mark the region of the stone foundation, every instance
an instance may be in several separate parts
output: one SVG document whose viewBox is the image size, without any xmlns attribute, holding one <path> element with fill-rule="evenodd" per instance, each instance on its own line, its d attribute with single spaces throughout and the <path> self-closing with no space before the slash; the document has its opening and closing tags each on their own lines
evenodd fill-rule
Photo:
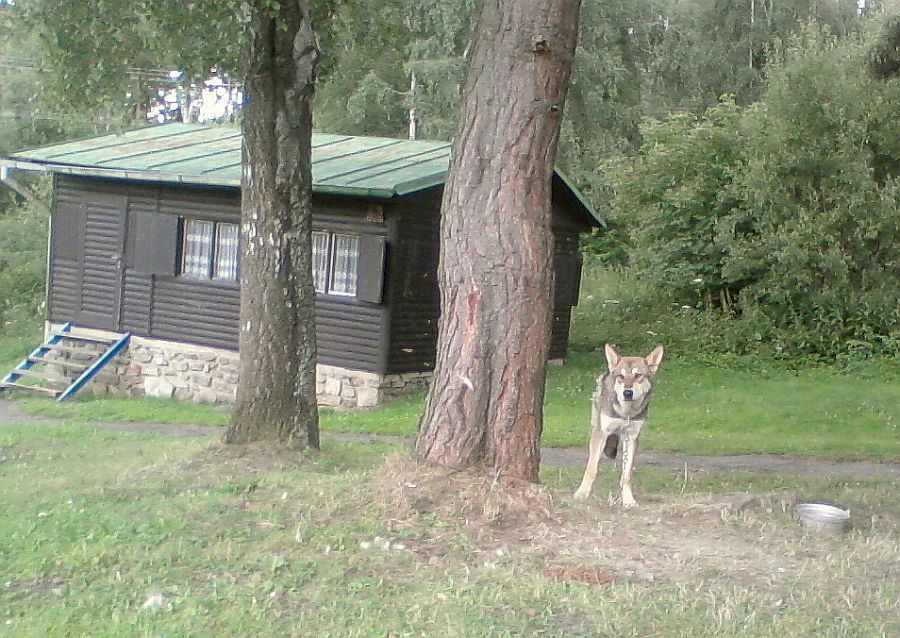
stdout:
<svg viewBox="0 0 900 638">
<path fill-rule="evenodd" d="M 125 396 L 145 396 L 182 399 L 198 402 L 234 402 L 238 381 L 239 357 L 234 351 L 133 336 L 127 347 L 88 384 L 87 391 Z M 384 375 L 325 365 L 317 365 L 317 400 L 320 405 L 344 408 L 366 408 L 376 406 L 391 398 L 427 387 L 431 372 Z M 102 348 L 98 344 L 68 342 L 82 352 L 67 353 L 62 357 L 69 362 L 84 362 L 85 366 Z M 77 328 L 74 333 L 104 338 L 112 337 L 115 333 Z M 54 370 L 62 376 L 73 376 L 73 370 L 58 365 Z M 60 328 L 60 324 L 48 325 L 48 331 Z"/>
</svg>

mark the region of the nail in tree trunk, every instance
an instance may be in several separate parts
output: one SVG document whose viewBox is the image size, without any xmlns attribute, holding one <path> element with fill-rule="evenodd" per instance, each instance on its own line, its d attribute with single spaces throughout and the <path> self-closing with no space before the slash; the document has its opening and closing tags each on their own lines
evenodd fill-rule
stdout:
<svg viewBox="0 0 900 638">
<path fill-rule="evenodd" d="M 437 361 L 416 445 L 418 457 L 453 468 L 483 465 L 511 476 L 537 481 L 544 388 L 552 319 L 552 287 L 551 184 L 564 101 L 575 50 L 580 0 L 483 0 L 475 34 L 475 42 L 468 69 L 460 127 L 453 145 L 451 167 L 443 195 L 439 279 L 441 299 Z"/>
<path fill-rule="evenodd" d="M 273 8 L 265 0 L 250 1 L 251 35 L 248 76 L 245 85 L 249 100 L 243 111 L 242 241 L 240 331 L 240 368 L 236 407 L 224 441 L 232 444 L 270 438 L 294 447 L 318 446 L 318 422 L 315 389 L 316 350 L 314 316 L 314 291 L 311 267 L 311 104 L 316 66 L 319 54 L 308 11 L 300 0 L 283 0 Z"/>
</svg>

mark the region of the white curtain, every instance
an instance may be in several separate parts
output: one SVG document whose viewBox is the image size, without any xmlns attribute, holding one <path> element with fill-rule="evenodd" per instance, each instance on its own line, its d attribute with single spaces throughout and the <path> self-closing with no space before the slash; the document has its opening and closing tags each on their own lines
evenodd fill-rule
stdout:
<svg viewBox="0 0 900 638">
<path fill-rule="evenodd" d="M 233 281 L 239 281 L 239 226 L 235 224 L 220 223 L 217 228 L 215 262 L 213 275 L 214 279 Z"/>
<path fill-rule="evenodd" d="M 356 295 L 357 281 L 358 241 L 358 236 L 334 234 L 334 250 L 332 283 L 330 292 L 337 294 L 350 295 Z"/>
<path fill-rule="evenodd" d="M 312 249 L 313 275 L 315 290 L 320 293 L 325 293 L 327 284 L 328 249 L 329 237 L 328 233 L 322 232 L 312 232 Z"/>
<path fill-rule="evenodd" d="M 185 220 L 182 273 L 188 276 L 203 277 L 209 277 L 209 271 L 212 253 L 212 242 L 214 226 L 214 222 L 195 220 Z"/>
</svg>

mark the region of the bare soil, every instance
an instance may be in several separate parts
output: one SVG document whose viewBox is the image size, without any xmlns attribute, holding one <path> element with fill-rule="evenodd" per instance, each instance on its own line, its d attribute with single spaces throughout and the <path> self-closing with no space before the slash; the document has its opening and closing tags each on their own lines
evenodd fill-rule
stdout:
<svg viewBox="0 0 900 638">
<path fill-rule="evenodd" d="M 446 548 L 468 546 L 466 562 L 490 568 L 506 561 L 537 565 L 544 578 L 603 586 L 621 579 L 687 584 L 708 581 L 750 584 L 762 593 L 770 592 L 776 606 L 779 592 L 801 578 L 807 582 L 834 577 L 840 557 L 851 550 L 855 533 L 874 559 L 856 572 L 840 575 L 860 583 L 886 580 L 897 566 L 897 521 L 891 517 L 860 519 L 850 536 L 817 536 L 806 533 L 792 516 L 795 499 L 789 494 L 768 495 L 740 492 L 721 494 L 644 495 L 638 508 L 628 509 L 595 497 L 581 502 L 548 487 L 471 471 L 459 472 L 423 465 L 400 454 L 390 457 L 375 481 L 376 503 L 389 527 L 384 532 L 395 536 L 425 564 L 445 567 L 460 556 Z"/>
</svg>

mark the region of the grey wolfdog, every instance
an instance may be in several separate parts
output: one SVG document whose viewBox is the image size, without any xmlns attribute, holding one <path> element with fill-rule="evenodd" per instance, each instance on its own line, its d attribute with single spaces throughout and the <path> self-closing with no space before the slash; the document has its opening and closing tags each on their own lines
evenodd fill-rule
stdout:
<svg viewBox="0 0 900 638">
<path fill-rule="evenodd" d="M 616 458 L 620 442 L 622 449 L 622 469 L 620 481 L 622 506 L 629 507 L 637 505 L 631 487 L 632 475 L 640 434 L 645 423 L 654 385 L 654 379 L 663 358 L 664 350 L 662 345 L 657 346 L 645 357 L 621 356 L 612 344 L 606 344 L 604 348 L 608 369 L 597 380 L 597 388 L 591 399 L 592 415 L 588 462 L 581 484 L 573 497 L 577 499 L 586 499 L 590 494 L 597 473 L 601 450 L 609 458 Z"/>
</svg>

